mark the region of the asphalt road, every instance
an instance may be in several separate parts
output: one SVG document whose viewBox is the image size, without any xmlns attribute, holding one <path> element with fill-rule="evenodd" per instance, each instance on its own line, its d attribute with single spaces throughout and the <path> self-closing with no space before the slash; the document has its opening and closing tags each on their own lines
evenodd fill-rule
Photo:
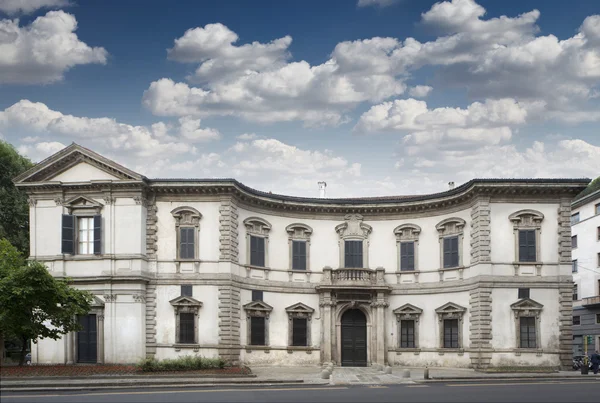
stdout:
<svg viewBox="0 0 600 403">
<path fill-rule="evenodd" d="M 357 402 L 523 402 L 600 402 L 600 381 L 575 381 L 489 382 L 412 384 L 383 386 L 317 386 L 271 387 L 226 387 L 156 390 L 121 390 L 80 392 L 2 393 L 0 400 L 7 403 L 55 403 L 84 402 L 88 403 L 111 402 L 166 402 L 170 403 L 191 402 L 340 402 L 348 403 Z"/>
</svg>

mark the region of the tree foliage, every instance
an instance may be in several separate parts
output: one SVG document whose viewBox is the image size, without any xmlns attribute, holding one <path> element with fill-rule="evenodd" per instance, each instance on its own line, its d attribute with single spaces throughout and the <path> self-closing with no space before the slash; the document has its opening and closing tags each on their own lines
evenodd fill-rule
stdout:
<svg viewBox="0 0 600 403">
<path fill-rule="evenodd" d="M 89 313 L 92 296 L 88 292 L 79 290 L 71 287 L 69 278 L 59 279 L 53 277 L 42 263 L 35 261 L 25 261 L 16 249 L 5 239 L 0 239 L 0 256 L 3 260 L 0 264 L 0 332 L 3 337 L 15 337 L 23 343 L 23 352 L 20 363 L 22 366 L 27 341 L 35 342 L 41 338 L 57 339 L 69 332 L 81 329 L 77 319 L 77 315 L 85 315 Z"/>
<path fill-rule="evenodd" d="M 28 257 L 29 251 L 29 207 L 25 193 L 16 188 L 12 179 L 33 166 L 32 162 L 18 153 L 13 146 L 0 140 L 0 238 L 6 238 L 23 254 Z"/>
<path fill-rule="evenodd" d="M 581 199 L 582 198 L 600 189 L 600 176 L 595 179 L 591 181 L 585 189 L 576 196 L 575 200 Z"/>
</svg>

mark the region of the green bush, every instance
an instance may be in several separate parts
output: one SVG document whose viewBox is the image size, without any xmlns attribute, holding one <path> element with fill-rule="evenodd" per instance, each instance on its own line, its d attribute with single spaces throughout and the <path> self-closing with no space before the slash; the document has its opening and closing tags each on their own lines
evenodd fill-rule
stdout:
<svg viewBox="0 0 600 403">
<path fill-rule="evenodd" d="M 137 366 L 138 370 L 145 372 L 179 371 L 187 371 L 209 369 L 221 369 L 225 367 L 226 363 L 222 358 L 206 358 L 199 356 L 186 355 L 175 359 L 167 359 L 159 361 L 152 358 L 147 358 L 141 361 Z"/>
</svg>

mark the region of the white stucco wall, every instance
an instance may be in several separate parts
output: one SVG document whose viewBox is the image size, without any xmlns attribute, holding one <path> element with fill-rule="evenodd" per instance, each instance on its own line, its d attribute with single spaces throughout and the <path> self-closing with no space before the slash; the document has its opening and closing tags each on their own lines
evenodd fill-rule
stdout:
<svg viewBox="0 0 600 403">
<path fill-rule="evenodd" d="M 572 259 L 577 260 L 578 272 L 573 274 L 574 283 L 578 285 L 578 298 L 581 299 L 600 295 L 600 262 L 598 257 L 600 253 L 600 241 L 598 238 L 598 233 L 600 226 L 600 214 L 596 214 L 596 204 L 600 203 L 600 196 L 579 207 L 572 210 L 572 214 L 580 213 L 580 221 L 571 227 L 572 235 L 577 237 L 578 247 L 572 249 Z"/>
<path fill-rule="evenodd" d="M 60 181 L 65 183 L 72 182 L 85 182 L 93 180 L 118 180 L 118 178 L 108 173 L 85 162 L 82 162 L 51 178 L 52 181 Z"/>
</svg>

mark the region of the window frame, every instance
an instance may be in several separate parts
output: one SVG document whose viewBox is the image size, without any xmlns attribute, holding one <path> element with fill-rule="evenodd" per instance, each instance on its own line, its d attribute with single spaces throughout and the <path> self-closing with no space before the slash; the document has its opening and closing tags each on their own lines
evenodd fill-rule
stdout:
<svg viewBox="0 0 600 403">
<path fill-rule="evenodd" d="M 61 222 L 61 254 L 65 255 L 80 256 L 84 256 L 88 257 L 102 255 L 104 247 L 104 235 L 102 210 L 105 205 L 91 198 L 84 196 L 77 196 L 65 201 L 60 198 L 55 200 L 57 204 L 63 206 L 63 211 Z M 92 229 L 91 234 L 92 240 L 87 242 L 92 242 L 93 248 L 93 253 L 79 253 L 79 218 L 92 218 Z M 70 229 L 73 233 L 70 241 L 65 239 L 65 224 L 64 217 L 71 217 L 72 221 L 72 226 Z M 71 248 L 71 252 L 65 252 L 65 242 L 72 242 Z"/>
<path fill-rule="evenodd" d="M 572 235 L 571 238 L 571 248 L 574 249 L 578 248 L 578 236 L 576 235 Z"/>
<path fill-rule="evenodd" d="M 518 288 L 518 299 L 526 299 L 530 298 L 530 288 Z M 527 294 L 525 295 L 522 294 Z"/>
<path fill-rule="evenodd" d="M 581 316 L 579 315 L 574 315 L 572 324 L 573 326 L 577 326 L 581 325 Z"/>
<path fill-rule="evenodd" d="M 82 216 L 76 216 L 75 223 L 75 230 L 76 234 L 75 238 L 76 250 L 76 255 L 95 255 L 94 241 L 95 235 L 94 220 L 94 216 L 80 215 Z M 86 232 L 88 237 L 87 241 L 81 241 L 82 230 Z M 84 219 L 87 223 L 88 229 L 82 229 L 82 222 Z M 82 252 L 82 245 L 86 244 L 88 246 L 88 252 Z M 89 251 L 91 245 L 91 253 Z"/>
<path fill-rule="evenodd" d="M 199 344 L 199 333 L 198 328 L 199 316 L 199 312 L 203 305 L 203 303 L 189 296 L 180 296 L 168 302 L 174 307 L 175 323 L 175 345 L 195 345 Z M 194 338 L 193 343 L 185 343 L 181 342 L 181 313 L 189 313 L 194 315 Z"/>
<path fill-rule="evenodd" d="M 535 316 L 519 316 L 519 349 L 537 349 L 539 345 L 537 334 L 537 329 L 536 320 Z M 523 336 L 523 324 L 524 320 L 533 322 L 530 324 L 525 324 L 526 332 L 528 336 L 524 341 Z M 530 336 L 531 330 L 533 333 L 533 347 L 531 344 L 532 341 Z"/>
<path fill-rule="evenodd" d="M 287 307 L 285 310 L 288 316 L 288 349 L 301 348 L 310 348 L 312 345 L 312 339 L 311 335 L 312 329 L 312 316 L 316 310 L 300 302 L 299 302 Z M 294 345 L 294 320 L 298 319 L 302 319 L 306 320 L 306 345 Z"/>
<path fill-rule="evenodd" d="M 594 205 L 595 209 L 594 208 L 595 215 L 600 215 L 600 203 L 598 203 Z"/>
<path fill-rule="evenodd" d="M 543 308 L 543 305 L 532 299 L 526 299 L 520 300 L 510 305 L 514 318 L 516 350 L 534 350 L 538 351 L 541 350 L 541 337 L 540 333 L 541 329 L 540 321 Z M 535 347 L 521 347 L 521 317 L 534 317 L 535 329 L 536 342 Z"/>
<path fill-rule="evenodd" d="M 456 318 L 451 319 L 443 319 L 443 333 L 444 331 L 443 337 L 442 348 L 447 349 L 456 349 L 460 348 L 460 340 L 459 333 L 460 321 Z M 447 343 L 447 330 L 450 330 L 450 339 L 449 346 Z M 456 327 L 452 326 L 447 326 L 451 323 L 452 325 L 456 324 Z"/>
<path fill-rule="evenodd" d="M 289 255 L 289 266 L 288 270 L 292 272 L 310 272 L 310 243 L 313 230 L 310 226 L 300 223 L 294 223 L 286 226 L 286 232 L 288 233 Z M 305 268 L 303 269 L 294 268 L 294 242 L 305 242 Z"/>
<path fill-rule="evenodd" d="M 514 212 L 508 216 L 513 225 L 514 243 L 514 265 L 527 265 L 529 264 L 536 265 L 541 265 L 541 235 L 542 223 L 544 219 L 544 215 L 540 211 L 529 209 L 525 209 Z M 520 230 L 535 230 L 535 261 L 525 261 L 521 260 L 520 251 Z"/>
<path fill-rule="evenodd" d="M 176 243 L 176 255 L 175 260 L 180 261 L 198 261 L 200 254 L 199 246 L 200 228 L 200 221 L 202 218 L 202 214 L 195 208 L 188 206 L 181 206 L 174 209 L 170 212 L 175 221 Z M 181 231 L 182 228 L 191 228 L 194 235 L 193 246 L 193 257 L 185 257 L 181 256 L 181 244 L 182 240 Z"/>
<path fill-rule="evenodd" d="M 464 322 L 464 316 L 467 310 L 468 309 L 452 302 L 449 302 L 434 310 L 438 316 L 438 321 L 439 325 L 438 330 L 439 335 L 438 342 L 440 351 L 449 350 L 464 350 L 463 332 Z M 445 347 L 445 321 L 456 319 L 458 324 L 458 332 L 457 336 L 458 340 L 458 347 Z"/>
<path fill-rule="evenodd" d="M 572 259 L 571 264 L 572 262 L 572 273 L 578 273 L 578 259 Z"/>
<path fill-rule="evenodd" d="M 407 319 L 401 319 L 400 322 L 400 342 L 399 347 L 403 349 L 416 348 L 415 330 L 416 326 L 415 320 Z M 412 340 L 409 339 L 412 335 Z M 407 325 L 410 324 L 410 326 Z"/>
<path fill-rule="evenodd" d="M 579 300 L 578 295 L 579 297 L 578 290 L 578 284 L 576 283 L 574 283 L 573 290 L 573 301 L 577 301 Z"/>
<path fill-rule="evenodd" d="M 267 270 L 269 269 L 269 234 L 272 228 L 271 223 L 260 217 L 255 216 L 246 218 L 243 222 L 243 224 L 246 229 L 246 265 L 251 268 Z M 264 266 L 257 266 L 252 264 L 251 245 L 251 241 L 252 237 L 263 238 L 264 240 Z"/>
<path fill-rule="evenodd" d="M 444 269 L 450 269 L 460 267 L 460 258 L 459 235 L 452 235 L 443 238 L 443 256 L 442 260 Z"/>
<path fill-rule="evenodd" d="M 336 226 L 335 230 L 338 235 L 339 257 L 339 268 L 345 268 L 345 240 L 358 240 L 363 241 L 362 246 L 362 268 L 369 269 L 369 238 L 373 228 L 369 225 L 363 222 L 364 217 L 360 214 L 348 214 L 344 216 L 345 222 Z"/>
<path fill-rule="evenodd" d="M 436 230 L 438 231 L 439 243 L 439 252 L 440 256 L 439 260 L 440 266 L 440 270 L 449 270 L 461 268 L 464 268 L 463 257 L 464 233 L 464 229 L 466 225 L 466 221 L 464 219 L 457 217 L 451 217 L 443 220 L 436 225 Z M 457 266 L 445 266 L 445 238 L 457 237 Z"/>
<path fill-rule="evenodd" d="M 344 263 L 343 268 L 363 268 L 364 264 L 364 256 L 363 252 L 364 246 L 362 239 L 344 239 Z M 358 246 L 354 252 L 354 254 L 350 254 L 349 248 L 349 244 L 353 244 Z M 358 263 L 360 257 L 360 265 Z"/>
<path fill-rule="evenodd" d="M 253 267 L 266 267 L 266 244 L 265 239 L 266 238 L 254 235 L 249 235 L 250 247 L 250 254 L 249 265 Z"/>
<path fill-rule="evenodd" d="M 268 347 L 270 342 L 269 333 L 270 315 L 274 308 L 262 301 L 252 301 L 242 307 L 246 313 L 246 326 L 247 338 L 246 342 L 248 350 L 254 347 Z M 264 344 L 262 345 L 252 344 L 252 318 L 264 318 Z"/>
<path fill-rule="evenodd" d="M 396 238 L 397 254 L 396 252 L 397 262 L 397 272 L 419 272 L 419 267 L 418 262 L 419 236 L 421 232 L 421 229 L 418 225 L 410 223 L 406 223 L 396 227 L 394 230 L 394 234 Z M 402 244 L 413 243 L 413 269 L 402 269 Z"/>
<path fill-rule="evenodd" d="M 420 347 L 419 338 L 420 318 L 423 311 L 422 309 L 418 307 L 411 304 L 407 303 L 393 310 L 394 315 L 396 316 L 397 328 L 397 332 L 398 336 L 396 341 L 398 350 L 418 350 Z M 402 321 L 414 321 L 414 347 L 407 348 L 402 346 Z"/>
<path fill-rule="evenodd" d="M 571 214 L 570 219 L 570 225 L 572 226 L 580 222 L 580 213 L 578 212 Z"/>
</svg>

